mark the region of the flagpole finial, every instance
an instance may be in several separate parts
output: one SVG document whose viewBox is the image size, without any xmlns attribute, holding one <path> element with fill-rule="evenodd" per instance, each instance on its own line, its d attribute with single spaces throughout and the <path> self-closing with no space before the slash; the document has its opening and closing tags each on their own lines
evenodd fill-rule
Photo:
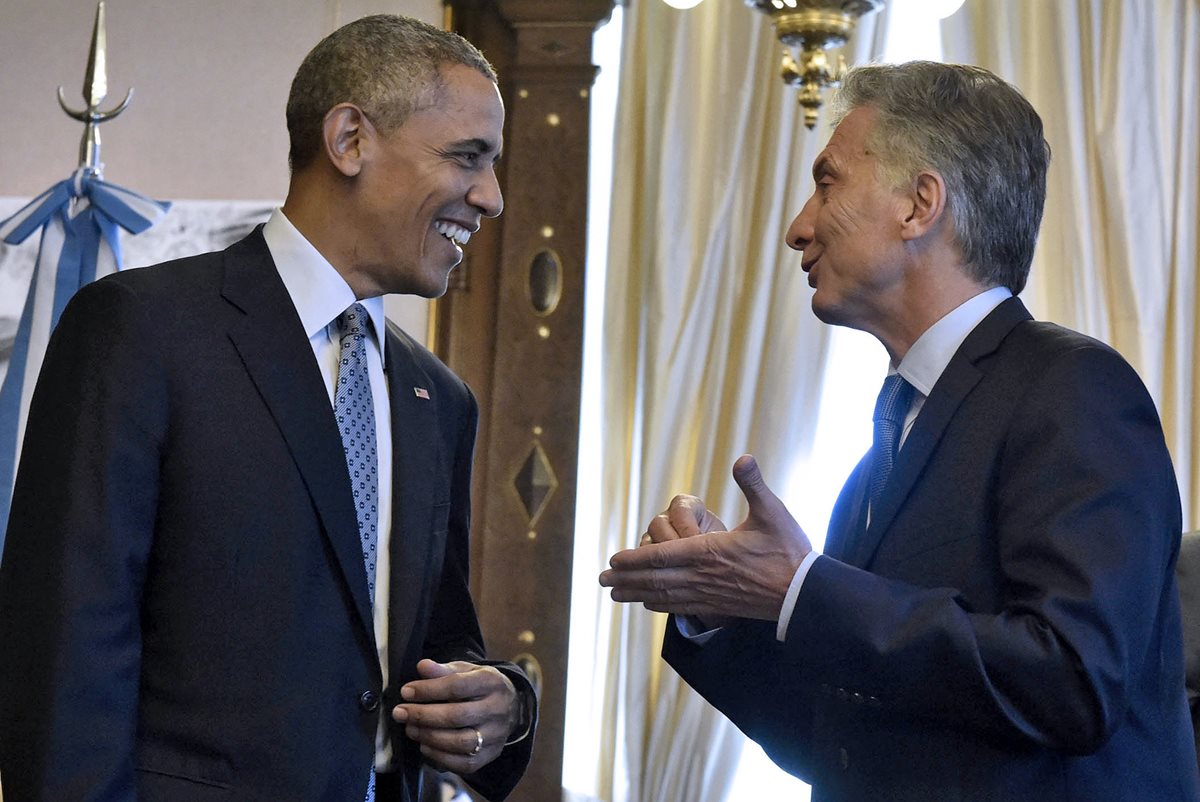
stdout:
<svg viewBox="0 0 1200 802">
<path fill-rule="evenodd" d="M 80 147 L 80 167 L 96 175 L 102 174 L 103 165 L 100 160 L 101 140 L 98 126 L 118 116 L 129 105 L 134 89 L 129 89 L 124 99 L 114 108 L 108 111 L 100 111 L 99 107 L 107 94 L 105 4 L 102 0 L 97 5 L 95 22 L 82 93 L 86 104 L 85 110 L 77 111 L 68 106 L 62 85 L 58 86 L 58 98 L 60 106 L 67 115 L 86 124 Z"/>
</svg>

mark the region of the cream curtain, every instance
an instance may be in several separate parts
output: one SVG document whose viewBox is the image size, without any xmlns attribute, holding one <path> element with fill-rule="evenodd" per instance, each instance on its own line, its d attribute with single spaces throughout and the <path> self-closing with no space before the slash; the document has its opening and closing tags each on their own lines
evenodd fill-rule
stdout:
<svg viewBox="0 0 1200 802">
<path fill-rule="evenodd" d="M 809 290 L 797 256 L 783 244 L 783 232 L 812 189 L 809 166 L 830 132 L 826 123 L 810 134 L 803 129 L 794 95 L 777 77 L 781 51 L 765 19 L 736 1 L 709 2 L 685 13 L 645 0 L 626 8 L 619 94 L 603 351 L 604 445 L 597 569 L 614 551 L 635 545 L 649 520 L 679 491 L 700 494 L 733 526 L 745 510 L 728 470 L 737 456 L 748 451 L 757 455 L 768 480 L 782 485 L 794 461 L 803 458 L 810 447 L 830 331 L 809 312 Z M 602 602 L 597 620 L 598 645 L 596 717 L 604 723 L 598 759 L 598 796 L 611 802 L 715 802 L 725 797 L 743 741 L 740 733 L 689 689 L 658 657 L 665 619 L 642 609 Z M 873 41 L 874 19 L 861 28 L 854 60 L 865 58 Z"/>
<path fill-rule="evenodd" d="M 635 545 L 648 520 L 680 490 L 702 495 L 733 525 L 745 509 L 727 468 L 743 450 L 757 453 L 768 481 L 777 487 L 811 449 L 830 331 L 812 317 L 798 259 L 782 244 L 782 233 L 810 191 L 809 164 L 830 133 L 824 122 L 811 135 L 802 129 L 793 96 L 776 78 L 779 50 L 763 20 L 736 1 L 720 0 L 680 13 L 652 0 L 639 0 L 626 9 L 613 194 L 603 361 L 604 444 L 597 566 L 616 550 Z M 1200 526 L 1200 441 L 1196 436 L 1200 382 L 1195 367 L 1200 169 L 1200 54 L 1200 0 L 972 0 L 942 28 L 947 60 L 983 64 L 1020 86 L 1043 115 L 1054 152 L 1045 221 L 1026 299 L 1035 313 L 1112 342 L 1139 368 L 1163 414 L 1184 497 L 1186 526 Z M 658 658 L 664 619 L 643 610 L 601 601 L 597 618 L 594 718 L 601 722 L 597 795 L 608 802 L 716 802 L 725 798 L 742 740 L 729 724 L 689 690 Z M 887 17 L 866 19 L 848 58 L 858 64 L 879 53 Z"/>
<path fill-rule="evenodd" d="M 948 20 L 943 32 L 947 61 L 968 61 L 987 67 L 1019 86 L 1042 115 L 1052 152 L 1046 212 L 1026 298 L 1034 314 L 1091 334 L 1113 345 L 1138 369 L 1160 409 L 1183 495 L 1185 530 L 1200 527 L 1200 375 L 1195 366 L 1200 312 L 1197 278 L 1200 263 L 1200 0 L 968 0 L 961 12 Z"/>
</svg>

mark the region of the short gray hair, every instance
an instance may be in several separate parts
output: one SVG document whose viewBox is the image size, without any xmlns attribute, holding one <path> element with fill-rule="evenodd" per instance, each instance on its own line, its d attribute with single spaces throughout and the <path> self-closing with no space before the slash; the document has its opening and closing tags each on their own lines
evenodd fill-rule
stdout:
<svg viewBox="0 0 1200 802">
<path fill-rule="evenodd" d="M 331 108 L 346 101 L 357 106 L 386 134 L 396 129 L 414 112 L 437 102 L 443 87 L 440 70 L 445 65 L 460 64 L 473 68 L 494 82 L 497 74 L 481 52 L 463 37 L 408 17 L 382 14 L 364 17 L 342 26 L 318 43 L 303 60 L 291 85 L 286 111 L 290 143 L 289 161 L 293 171 L 306 167 L 320 151 L 324 118 Z"/>
<path fill-rule="evenodd" d="M 941 175 L 947 187 L 948 207 L 969 276 L 989 286 L 1006 286 L 1016 295 L 1026 283 L 1043 212 L 1050 152 L 1039 115 L 1019 90 L 990 72 L 979 67 L 918 61 L 895 65 L 865 65 L 848 71 L 834 100 L 833 111 L 837 122 L 856 107 L 871 107 L 877 116 L 868 143 L 877 153 L 883 179 L 897 187 L 909 182 L 920 170 L 929 169 Z"/>
</svg>

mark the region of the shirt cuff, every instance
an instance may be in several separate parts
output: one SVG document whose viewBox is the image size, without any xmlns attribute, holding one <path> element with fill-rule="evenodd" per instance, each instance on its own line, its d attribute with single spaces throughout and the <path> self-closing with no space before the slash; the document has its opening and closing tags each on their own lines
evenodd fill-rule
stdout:
<svg viewBox="0 0 1200 802">
<path fill-rule="evenodd" d="M 531 734 L 533 727 L 533 711 L 537 704 L 535 692 L 530 689 L 521 688 L 518 692 L 520 699 L 519 703 L 521 710 L 519 721 L 504 743 L 504 748 L 521 742 Z"/>
<path fill-rule="evenodd" d="M 799 565 L 790 584 L 781 608 L 777 628 L 776 637 L 779 642 L 785 642 L 787 631 L 801 588 L 809 570 L 820 554 L 815 551 L 810 551 Z"/>
<path fill-rule="evenodd" d="M 685 639 L 698 646 L 702 646 L 719 631 L 720 627 L 704 630 L 700 620 L 694 616 L 678 615 L 675 618 L 676 626 L 679 632 Z"/>
</svg>

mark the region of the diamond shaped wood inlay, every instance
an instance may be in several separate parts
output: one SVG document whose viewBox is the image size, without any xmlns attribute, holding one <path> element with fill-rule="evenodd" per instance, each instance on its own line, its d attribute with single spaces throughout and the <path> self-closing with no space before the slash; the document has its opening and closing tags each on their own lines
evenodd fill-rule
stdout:
<svg viewBox="0 0 1200 802">
<path fill-rule="evenodd" d="M 535 521 L 543 511 L 558 483 L 550 462 L 540 444 L 535 441 L 526 459 L 517 473 L 513 483 L 531 524 Z"/>
</svg>

